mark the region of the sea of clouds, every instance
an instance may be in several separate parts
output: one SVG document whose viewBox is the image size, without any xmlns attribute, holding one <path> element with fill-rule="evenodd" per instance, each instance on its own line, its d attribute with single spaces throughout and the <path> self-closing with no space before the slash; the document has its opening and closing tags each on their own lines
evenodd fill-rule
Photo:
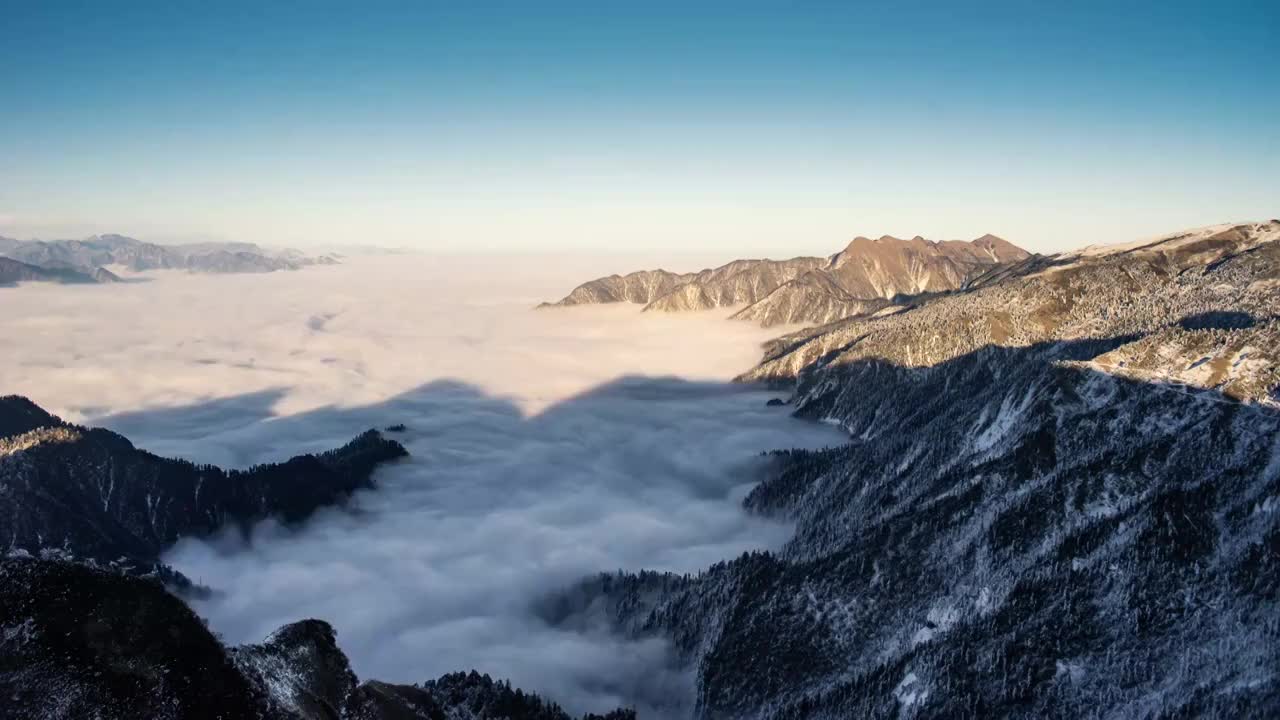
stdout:
<svg viewBox="0 0 1280 720">
<path fill-rule="evenodd" d="M 229 643 L 257 642 L 283 623 L 313 616 L 330 621 L 360 677 L 410 683 L 473 668 L 546 694 L 575 712 L 602 711 L 624 703 L 646 709 L 686 704 L 693 693 L 691 674 L 674 669 L 663 640 L 629 641 L 606 630 L 548 626 L 532 609 L 538 599 L 593 572 L 643 568 L 693 572 L 748 549 L 778 547 L 790 528 L 743 513 L 738 501 L 765 471 L 761 450 L 838 444 L 842 435 L 765 406 L 770 393 L 725 382 L 757 361 L 760 342 L 778 333 L 725 319 L 729 313 L 643 314 L 636 305 L 532 310 L 540 300 L 558 298 L 583 279 L 644 264 L 638 259 L 452 258 L 400 255 L 349 259 L 341 265 L 286 273 L 220 276 L 155 273 L 112 287 L 32 285 L 3 290 L 0 337 L 22 339 L 0 350 L 0 392 L 24 394 L 68 420 L 111 427 L 153 452 L 237 467 L 338 446 L 366 428 L 402 424 L 411 458 L 378 471 L 375 490 L 358 494 L 350 509 L 324 511 L 300 529 L 262 523 L 247 541 L 231 536 L 179 543 L 165 560 L 218 592 L 195 607 Z"/>
</svg>

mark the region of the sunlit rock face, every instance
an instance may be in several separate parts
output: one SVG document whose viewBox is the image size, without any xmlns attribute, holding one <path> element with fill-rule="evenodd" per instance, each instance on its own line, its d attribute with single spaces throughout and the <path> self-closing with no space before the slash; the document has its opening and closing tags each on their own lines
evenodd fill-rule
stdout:
<svg viewBox="0 0 1280 720">
<path fill-rule="evenodd" d="M 969 242 L 953 241 L 937 242 L 918 237 L 907 240 L 886 236 L 874 240 L 858 236 L 843 250 L 827 258 L 800 257 L 788 260 L 737 260 L 721 266 L 694 273 L 677 274 L 659 270 L 604 277 L 580 285 L 560 301 L 545 307 L 617 302 L 644 303 L 646 311 L 686 311 L 746 305 L 732 317 L 767 326 L 832 322 L 845 317 L 873 312 L 906 298 L 961 289 L 996 269 L 1027 259 L 1030 254 L 995 236 L 987 235 Z"/>
</svg>

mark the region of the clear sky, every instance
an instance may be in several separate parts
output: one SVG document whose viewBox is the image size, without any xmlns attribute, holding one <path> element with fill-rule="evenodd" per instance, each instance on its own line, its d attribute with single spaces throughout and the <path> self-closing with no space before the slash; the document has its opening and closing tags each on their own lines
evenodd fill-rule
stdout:
<svg viewBox="0 0 1280 720">
<path fill-rule="evenodd" d="M 968 238 L 992 231 L 1036 251 L 1128 240 L 1184 227 L 1280 216 L 1280 2 L 1135 2 L 869 3 L 851 2 L 331 3 L 43 2 L 0 0 L 0 235 L 53 238 L 113 231 L 159 241 L 222 239 L 302 246 L 335 243 L 406 245 L 445 251 L 681 250 L 781 256 L 833 252 L 856 234 Z"/>
</svg>

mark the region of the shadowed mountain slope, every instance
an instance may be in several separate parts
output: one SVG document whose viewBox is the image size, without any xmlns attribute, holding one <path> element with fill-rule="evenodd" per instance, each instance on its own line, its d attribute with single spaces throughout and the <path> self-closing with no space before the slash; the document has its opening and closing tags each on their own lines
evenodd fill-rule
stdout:
<svg viewBox="0 0 1280 720">
<path fill-rule="evenodd" d="M 120 278 L 103 268 L 90 266 L 82 270 L 54 265 L 44 267 L 23 262 L 8 257 L 0 256 L 0 286 L 12 285 L 21 282 L 52 282 L 76 284 L 86 284 L 118 282 Z"/>
<path fill-rule="evenodd" d="M 850 445 L 829 451 L 779 453 L 775 477 L 759 485 L 744 502 L 754 511 L 785 516 L 796 523 L 796 535 L 780 554 L 748 554 L 693 577 L 650 573 L 605 576 L 547 602 L 546 618 L 555 623 L 613 622 L 621 633 L 669 638 L 698 677 L 696 718 L 784 718 L 1153 715 L 1263 717 L 1280 707 L 1280 606 L 1280 519 L 1274 511 L 1280 489 L 1280 413 L 1270 407 L 1236 402 L 1212 390 L 1191 390 L 1127 379 L 1072 363 L 1128 343 L 1117 337 L 1014 349 L 986 348 L 928 368 L 906 368 L 881 361 L 863 360 L 846 367 L 840 415 L 851 434 Z"/>
<path fill-rule="evenodd" d="M 571 720 L 557 705 L 477 673 L 448 675 L 421 685 L 393 685 L 376 682 L 360 683 L 339 647 L 332 626 L 314 619 L 285 625 L 260 644 L 226 648 L 181 600 L 165 591 L 160 583 L 75 563 L 12 557 L 0 561 L 0 697 L 0 717 L 7 720 L 93 718 L 105 720 L 251 718 L 288 720 Z M 583 720 L 628 720 L 635 713 L 620 710 L 604 716 L 589 715 Z"/>
<path fill-rule="evenodd" d="M 160 457 L 134 447 L 126 438 L 108 430 L 86 428 L 66 423 L 21 396 L 0 397 L 0 535 L 7 548 L 37 553 L 43 550 L 65 550 L 75 556 L 105 562 L 121 560 L 146 566 L 156 563 L 161 552 L 182 537 L 208 535 L 228 525 L 244 527 L 272 515 L 286 522 L 299 522 L 319 508 L 341 502 L 357 489 L 372 487 L 371 474 L 379 464 L 406 455 L 404 447 L 371 429 L 337 450 L 229 472 L 216 467 Z"/>
<path fill-rule="evenodd" d="M 851 443 L 838 449 L 775 454 L 776 472 L 745 499 L 747 508 L 792 519 L 797 533 L 782 552 L 748 554 L 692 577 L 643 572 L 602 576 L 546 601 L 545 618 L 559 624 L 612 622 L 621 634 L 669 638 L 699 681 L 693 714 L 700 718 L 792 718 L 1022 716 L 1271 717 L 1280 709 L 1280 513 L 1280 410 L 1277 393 L 1280 221 L 1200 229 L 1136 247 L 1094 249 L 1038 261 L 973 292 L 937 298 L 896 314 L 851 319 L 779 339 L 769 347 L 763 364 L 743 377 L 793 388 L 796 413 L 843 427 Z"/>
</svg>

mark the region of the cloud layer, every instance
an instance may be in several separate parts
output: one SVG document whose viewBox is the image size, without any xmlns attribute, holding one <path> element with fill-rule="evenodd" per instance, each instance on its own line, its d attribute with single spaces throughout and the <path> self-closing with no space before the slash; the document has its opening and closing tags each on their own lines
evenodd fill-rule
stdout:
<svg viewBox="0 0 1280 720">
<path fill-rule="evenodd" d="M 736 502 L 760 476 L 762 449 L 835 444 L 841 436 L 764 406 L 769 394 L 722 382 L 750 365 L 768 332 L 715 315 L 641 315 L 634 306 L 535 311 L 528 308 L 602 268 L 405 256 L 354 260 L 342 266 L 266 276 L 153 276 L 150 282 L 104 288 L 23 287 L 6 293 L 0 335 L 27 339 L 0 361 L 0 390 L 23 393 L 70 419 L 108 425 L 155 452 L 238 466 L 336 446 L 364 428 L 403 423 L 412 459 L 378 472 L 378 490 L 358 495 L 353 512 L 328 511 L 301 529 L 259 526 L 248 543 L 233 537 L 179 544 L 167 560 L 220 593 L 196 607 L 229 642 L 256 641 L 282 623 L 310 616 L 330 620 L 360 676 L 414 683 L 454 670 L 476 668 L 543 692 L 578 712 L 692 695 L 688 676 L 668 669 L 667 648 L 659 641 L 631 642 L 598 632 L 547 627 L 530 610 L 539 595 L 597 571 L 650 568 L 692 572 L 749 548 L 778 546 L 790 529 L 743 513 Z"/>
</svg>

